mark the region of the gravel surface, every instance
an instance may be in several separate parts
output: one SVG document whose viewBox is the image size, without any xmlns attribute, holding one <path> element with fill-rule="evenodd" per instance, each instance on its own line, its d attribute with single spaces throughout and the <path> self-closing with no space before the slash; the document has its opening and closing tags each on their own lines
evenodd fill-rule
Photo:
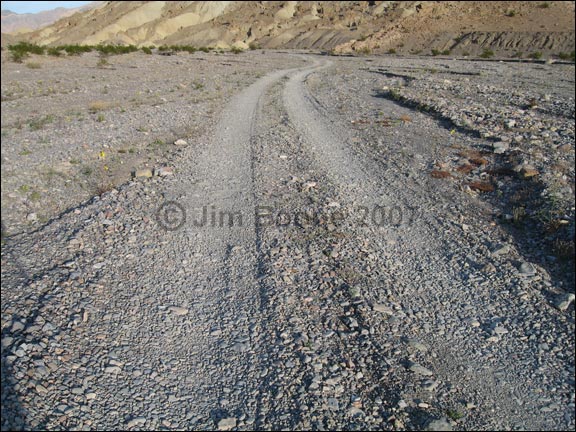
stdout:
<svg viewBox="0 0 576 432">
<path fill-rule="evenodd" d="M 114 114 L 116 144 L 108 148 L 89 142 L 99 164 L 98 152 L 121 148 L 137 136 L 131 126 L 149 114 L 168 147 L 130 160 L 131 168 L 140 170 L 134 180 L 116 180 L 95 196 L 61 192 L 35 175 L 40 165 L 76 155 L 91 130 L 98 137 L 98 122 L 69 128 L 63 123 L 47 122 L 40 131 L 60 139 L 54 146 L 19 157 L 15 142 L 39 140 L 30 126 L 15 127 L 20 107 L 35 106 L 27 95 L 8 101 L 5 74 L 16 85 L 14 64 L 2 70 L 2 220 L 8 232 L 2 247 L 2 430 L 14 429 L 375 430 L 565 430 L 574 428 L 574 65 L 509 64 L 414 58 L 351 58 L 252 51 L 238 56 L 160 57 L 133 56 L 129 64 L 169 61 L 190 82 L 189 68 L 205 76 L 207 87 L 221 83 L 227 98 L 210 91 L 193 108 L 213 110 L 205 119 L 192 116 L 188 91 L 174 97 L 163 115 L 146 105 Z M 63 197 L 64 214 L 45 204 L 48 222 L 28 217 L 26 199 L 4 200 L 24 179 L 57 201 Z M 157 76 L 163 98 L 181 79 Z M 45 111 L 59 117 L 66 96 Z M 231 69 L 215 67 L 225 58 Z M 125 77 L 141 74 L 127 69 Z"/>
</svg>

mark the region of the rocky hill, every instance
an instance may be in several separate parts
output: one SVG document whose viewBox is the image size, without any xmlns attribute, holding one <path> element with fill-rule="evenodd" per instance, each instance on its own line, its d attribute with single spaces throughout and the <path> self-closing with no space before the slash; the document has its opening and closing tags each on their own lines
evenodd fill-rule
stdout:
<svg viewBox="0 0 576 432">
<path fill-rule="evenodd" d="M 94 9 L 68 17 L 26 36 L 33 42 L 44 44 L 96 44 L 102 42 L 142 45 L 185 44 L 222 47 L 238 46 L 246 49 L 249 45 L 267 48 L 305 48 L 334 50 L 342 52 L 356 51 L 413 53 L 431 51 L 478 54 L 488 49 L 500 54 L 512 55 L 518 52 L 541 52 L 545 53 L 570 52 L 574 50 L 574 2 L 413 2 L 408 1 L 274 2 L 207 2 L 119 1 L 105 3 Z"/>
<path fill-rule="evenodd" d="M 88 10 L 102 2 L 93 2 L 90 4 L 76 8 L 68 8 L 60 7 L 55 9 L 34 13 L 27 13 L 21 14 L 8 10 L 2 10 L 1 17 L 2 33 L 23 33 L 35 30 L 51 24 L 62 18 L 70 16 L 76 13 Z"/>
</svg>

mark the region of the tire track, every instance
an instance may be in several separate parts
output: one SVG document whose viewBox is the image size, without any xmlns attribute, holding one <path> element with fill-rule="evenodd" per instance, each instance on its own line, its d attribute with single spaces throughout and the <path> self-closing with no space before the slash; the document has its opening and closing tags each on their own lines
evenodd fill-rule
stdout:
<svg viewBox="0 0 576 432">
<path fill-rule="evenodd" d="M 469 274 L 454 257 L 465 256 L 477 245 L 456 244 L 446 234 L 450 228 L 444 221 L 439 208 L 423 215 L 411 226 L 401 226 L 394 230 L 379 230 L 369 226 L 362 235 L 372 243 L 375 253 L 390 256 L 407 269 L 400 272 L 387 268 L 383 269 L 382 285 L 400 285 L 403 289 L 392 289 L 404 308 L 424 311 L 433 318 L 432 324 L 420 318 L 401 327 L 405 337 L 417 337 L 434 347 L 435 357 L 425 359 L 427 364 L 431 364 L 436 378 L 457 388 L 463 395 L 474 394 L 483 403 L 483 409 L 475 411 L 473 422 L 477 427 L 488 428 L 505 420 L 511 425 L 527 425 L 531 428 L 545 428 L 546 420 L 537 414 L 538 407 L 520 375 L 513 375 L 526 364 L 520 360 L 514 366 L 510 365 L 509 349 L 505 346 L 493 346 L 496 360 L 484 358 L 485 348 L 482 342 L 475 346 L 457 334 L 462 330 L 454 329 L 454 334 L 429 328 L 435 323 L 458 322 L 465 311 L 452 310 L 444 305 L 468 301 L 470 285 L 468 281 Z M 333 119 L 327 119 L 319 102 L 306 88 L 307 79 L 316 73 L 325 73 L 330 66 L 328 62 L 293 75 L 285 88 L 283 100 L 291 121 L 302 135 L 305 147 L 313 160 L 326 171 L 330 180 L 335 184 L 342 199 L 353 204 L 360 203 L 370 208 L 379 205 L 391 206 L 395 204 L 417 206 L 422 199 L 422 193 L 409 193 L 413 186 L 400 176 L 391 177 L 381 170 L 375 162 L 365 155 L 354 152 L 351 135 Z M 474 293 L 477 315 L 493 318 L 492 303 L 498 291 Z M 369 303 L 377 303 L 382 294 L 380 286 L 372 286 L 365 296 Z M 416 147 L 426 135 L 425 131 L 418 131 L 407 140 Z M 506 380 L 502 379 L 502 369 L 512 367 Z M 518 357 L 529 357 L 529 352 L 522 352 Z M 435 407 L 441 410 L 446 409 L 444 403 Z M 383 335 L 376 335 L 375 339 L 385 339 Z M 467 371 L 464 377 L 457 371 Z M 420 274 L 427 275 L 423 282 Z"/>
</svg>

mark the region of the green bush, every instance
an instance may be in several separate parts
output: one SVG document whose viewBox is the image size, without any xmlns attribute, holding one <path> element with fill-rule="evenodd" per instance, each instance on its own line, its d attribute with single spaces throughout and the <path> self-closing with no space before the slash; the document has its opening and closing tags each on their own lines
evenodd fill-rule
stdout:
<svg viewBox="0 0 576 432">
<path fill-rule="evenodd" d="M 100 53 L 104 55 L 115 55 L 126 54 L 138 51 L 137 47 L 133 45 L 108 45 L 100 44 L 96 46 L 96 50 Z"/>
<path fill-rule="evenodd" d="M 431 53 L 433 56 L 437 56 L 441 54 L 441 52 L 440 51 L 436 49 L 432 49 L 431 52 Z"/>
<path fill-rule="evenodd" d="M 152 54 L 152 50 L 148 47 L 142 47 L 141 49 L 144 53 L 149 55 Z"/>
<path fill-rule="evenodd" d="M 192 54 L 196 52 L 197 50 L 197 48 L 193 46 L 186 45 L 181 47 L 182 51 L 189 52 L 187 53 Z"/>
<path fill-rule="evenodd" d="M 22 63 L 24 59 L 28 58 L 29 56 L 30 55 L 26 52 L 22 51 L 12 51 L 11 54 L 11 60 L 17 63 Z"/>
<path fill-rule="evenodd" d="M 93 47 L 88 45 L 65 45 L 61 47 L 58 47 L 62 49 L 70 56 L 78 56 L 84 53 L 91 52 L 93 49 Z"/>
<path fill-rule="evenodd" d="M 47 49 L 47 54 L 51 56 L 58 57 L 59 57 L 62 55 L 61 50 L 57 47 L 51 47 Z"/>
<path fill-rule="evenodd" d="M 19 52 L 31 54 L 42 55 L 45 51 L 45 47 L 30 43 L 26 42 L 19 42 L 19 43 L 11 45 L 7 48 L 12 52 Z"/>
<path fill-rule="evenodd" d="M 489 58 L 494 57 L 494 52 L 492 50 L 488 49 L 484 49 L 484 50 L 480 56 L 482 58 Z"/>
<path fill-rule="evenodd" d="M 570 60 L 574 62 L 575 60 L 575 51 L 570 52 L 572 53 L 564 53 L 562 52 L 557 55 L 561 60 L 566 60 L 566 61 Z"/>
<path fill-rule="evenodd" d="M 540 52 L 535 52 L 530 54 L 530 58 L 537 60 L 541 59 L 542 57 L 542 53 Z"/>
<path fill-rule="evenodd" d="M 397 49 L 392 48 L 388 50 L 388 54 L 395 54 L 397 53 L 396 50 Z"/>
<path fill-rule="evenodd" d="M 231 52 L 235 54 L 239 54 L 244 52 L 244 50 L 238 47 L 232 47 L 230 50 Z"/>
</svg>

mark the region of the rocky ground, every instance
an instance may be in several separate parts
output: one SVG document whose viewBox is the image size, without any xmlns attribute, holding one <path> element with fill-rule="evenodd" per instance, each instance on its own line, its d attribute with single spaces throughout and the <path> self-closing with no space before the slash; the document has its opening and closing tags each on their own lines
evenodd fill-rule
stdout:
<svg viewBox="0 0 576 432">
<path fill-rule="evenodd" d="M 574 66 L 408 58 L 351 58 L 255 51 L 239 55 L 149 56 L 137 54 L 112 60 L 116 70 L 89 67 L 97 58 L 66 59 L 52 77 L 60 90 L 48 96 L 38 89 L 38 70 L 2 63 L 2 220 L 7 232 L 2 248 L 2 429 L 209 429 L 483 430 L 574 429 Z M 101 174 L 108 187 L 96 190 L 83 186 L 81 171 L 44 178 L 41 170 L 74 158 Z M 103 111 L 103 122 L 86 106 L 112 84 L 116 102 Z M 94 74 L 102 86 L 72 92 L 81 73 Z M 83 110 L 82 120 L 66 121 L 68 109 Z M 125 102 L 143 87 L 140 105 Z M 36 130 L 34 119 L 52 116 Z M 189 87 L 202 76 L 204 88 Z M 62 73 L 77 64 L 77 74 Z M 141 177 L 128 180 L 137 168 Z"/>
</svg>

